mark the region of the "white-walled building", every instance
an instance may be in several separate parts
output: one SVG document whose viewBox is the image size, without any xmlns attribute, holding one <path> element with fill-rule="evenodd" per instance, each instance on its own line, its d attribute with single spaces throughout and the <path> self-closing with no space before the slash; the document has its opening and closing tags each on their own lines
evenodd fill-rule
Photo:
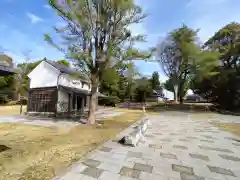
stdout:
<svg viewBox="0 0 240 180">
<path fill-rule="evenodd" d="M 79 78 L 75 75 L 80 73 L 74 69 L 70 68 L 66 66 L 52 61 L 44 60 L 34 69 L 30 72 L 28 76 L 30 79 L 30 87 L 28 101 L 28 105 L 27 110 L 28 114 L 46 114 L 54 116 L 58 114 L 69 114 L 73 112 L 82 112 L 89 102 L 91 89 L 91 85 L 89 81 Z"/>
<path fill-rule="evenodd" d="M 162 101 L 169 100 L 174 100 L 174 93 L 163 88 L 161 88 L 157 90 L 153 90 L 153 93 L 156 98 L 157 98 L 156 100 L 160 102 Z"/>
</svg>

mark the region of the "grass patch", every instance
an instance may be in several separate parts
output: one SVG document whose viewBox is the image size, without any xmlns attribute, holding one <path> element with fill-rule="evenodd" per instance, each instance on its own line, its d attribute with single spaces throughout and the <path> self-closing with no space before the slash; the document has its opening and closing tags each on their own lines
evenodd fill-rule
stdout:
<svg viewBox="0 0 240 180">
<path fill-rule="evenodd" d="M 0 106 L 0 116 L 4 116 L 19 115 L 20 113 L 20 105 L 16 105 L 10 106 L 10 105 L 8 106 Z M 26 106 L 23 106 L 23 111 L 22 113 L 26 112 Z"/>
<path fill-rule="evenodd" d="M 113 137 L 118 133 L 142 117 L 142 113 L 132 112 L 128 112 L 118 116 L 109 118 L 101 122 L 102 126 L 92 125 L 80 125 L 73 128 L 67 132 L 63 129 L 42 127 L 29 125 L 5 123 L 0 124 L 0 143 L 10 148 L 9 149 L 0 153 L 0 179 L 17 180 L 15 179 L 26 180 L 48 180 L 60 173 L 74 162 L 78 161 L 80 159 L 88 152 L 94 149 L 100 145 L 105 141 Z"/>
<path fill-rule="evenodd" d="M 240 123 L 219 123 L 221 124 L 216 124 L 216 126 L 223 130 L 230 132 L 236 135 L 240 136 Z"/>
</svg>

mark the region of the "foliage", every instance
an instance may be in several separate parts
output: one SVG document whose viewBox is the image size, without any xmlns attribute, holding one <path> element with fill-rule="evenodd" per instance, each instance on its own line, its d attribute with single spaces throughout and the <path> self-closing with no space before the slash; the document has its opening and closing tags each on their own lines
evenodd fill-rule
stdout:
<svg viewBox="0 0 240 180">
<path fill-rule="evenodd" d="M 137 86 L 135 90 L 135 100 L 138 102 L 146 102 L 147 97 L 150 97 L 151 96 L 153 91 L 151 87 L 151 81 L 145 77 L 142 78 L 137 80 L 136 82 Z"/>
<path fill-rule="evenodd" d="M 118 87 L 119 87 L 118 83 L 120 80 L 120 75 L 115 68 L 107 68 L 104 73 L 102 79 L 102 81 L 100 85 L 100 92 L 101 92 L 107 95 L 112 95 L 116 96 L 118 91 Z"/>
<path fill-rule="evenodd" d="M 160 87 L 159 75 L 158 72 L 154 71 L 156 72 L 153 72 L 151 80 L 151 85 L 152 89 L 156 89 Z"/>
<path fill-rule="evenodd" d="M 202 50 L 197 41 L 197 34 L 198 30 L 194 30 L 190 28 L 185 25 L 179 28 L 172 31 L 161 44 L 157 47 L 157 54 L 159 58 L 159 62 L 166 76 L 168 76 L 171 80 L 171 84 L 177 87 L 177 93 L 174 88 L 175 98 L 176 102 L 178 98 L 182 102 L 190 83 L 192 79 L 198 77 L 199 79 L 205 76 L 209 76 L 213 74 L 212 70 L 213 70 L 216 65 L 218 54 L 209 50 Z"/>
<path fill-rule="evenodd" d="M 128 83 L 127 78 L 123 75 L 121 74 L 119 79 L 118 86 L 119 87 L 118 92 L 118 96 L 121 101 L 124 102 L 125 98 L 126 100 L 128 96 L 127 95 L 127 91 Z"/>
<path fill-rule="evenodd" d="M 12 96 L 14 94 L 12 94 L 14 82 L 14 79 L 13 75 L 8 75 L 10 76 L 4 76 L 0 77 L 0 103 L 7 103 Z M 0 57 L 0 64 L 3 65 L 8 66 L 12 68 L 13 66 L 13 62 L 12 58 L 4 54 L 1 54 Z"/>
<path fill-rule="evenodd" d="M 89 123 L 95 123 L 95 113 L 97 98 L 97 88 L 102 79 L 105 69 L 110 66 L 115 66 L 119 62 L 127 60 L 145 59 L 150 57 L 152 53 L 144 52 L 140 52 L 133 46 L 135 42 L 144 40 L 144 36 L 140 35 L 134 36 L 131 32 L 129 26 L 140 22 L 147 16 L 142 11 L 141 7 L 137 6 L 132 0 L 103 0 L 99 1 L 91 0 L 86 1 L 84 0 L 69 0 L 62 3 L 56 0 L 48 0 L 51 7 L 57 11 L 58 15 L 62 17 L 66 21 L 66 26 L 61 28 L 56 28 L 57 33 L 61 34 L 65 42 L 63 46 L 55 43 L 49 35 L 45 35 L 45 39 L 50 43 L 66 54 L 67 58 L 73 60 L 73 64 L 77 66 L 79 69 L 90 77 L 92 86 L 91 91 L 91 96 L 89 114 L 89 118 L 88 116 Z"/>
<path fill-rule="evenodd" d="M 230 23 L 216 32 L 214 36 L 212 37 L 205 43 L 204 48 L 221 53 L 218 63 L 219 65 L 214 71 L 218 73 L 213 76 L 209 77 L 205 77 L 202 79 L 196 79 L 192 84 L 194 91 L 222 108 L 230 110 L 239 109 L 240 105 L 240 87 L 239 83 L 240 77 L 240 56 L 239 58 L 240 50 L 240 24 L 236 23 Z"/>
<path fill-rule="evenodd" d="M 28 57 L 26 57 L 26 62 L 18 64 L 17 67 L 16 71 L 17 73 L 15 76 L 15 81 L 14 85 L 15 89 L 15 94 L 16 92 L 18 96 L 21 96 L 26 97 L 30 86 L 30 81 L 28 77 L 28 74 L 37 66 L 38 66 L 41 61 L 32 62 L 28 62 Z"/>
<path fill-rule="evenodd" d="M 116 96 L 110 96 L 106 97 L 99 97 L 98 101 L 99 105 L 110 106 L 111 106 L 115 107 L 120 101 L 118 97 Z"/>
<path fill-rule="evenodd" d="M 57 63 L 64 65 L 68 67 L 70 66 L 70 63 L 66 60 L 58 60 Z"/>
</svg>

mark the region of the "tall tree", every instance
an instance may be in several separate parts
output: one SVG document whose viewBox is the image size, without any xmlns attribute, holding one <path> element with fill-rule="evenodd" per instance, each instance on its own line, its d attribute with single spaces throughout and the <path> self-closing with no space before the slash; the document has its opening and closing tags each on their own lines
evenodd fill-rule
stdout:
<svg viewBox="0 0 240 180">
<path fill-rule="evenodd" d="M 239 83 L 240 77 L 240 43 L 239 45 L 240 39 L 240 23 L 230 23 L 217 31 L 214 36 L 211 37 L 205 44 L 205 48 L 210 50 L 219 52 L 221 55 L 218 62 L 219 66 L 215 69 L 218 73 L 210 77 L 206 77 L 202 79 L 198 79 L 193 83 L 194 91 L 200 94 L 207 99 L 223 108 L 231 110 L 232 109 L 236 109 L 240 107 L 240 87 Z"/>
<path fill-rule="evenodd" d="M 190 28 L 185 25 L 179 28 L 172 31 L 162 43 L 158 46 L 157 50 L 157 54 L 159 58 L 159 62 L 166 76 L 170 77 L 173 84 L 174 84 L 175 99 L 176 103 L 179 99 L 182 104 L 182 102 L 186 92 L 187 87 L 192 78 L 196 76 L 204 76 L 210 73 L 211 70 L 215 67 L 218 56 L 216 53 L 208 50 L 202 50 L 197 41 L 197 31 Z"/>
<path fill-rule="evenodd" d="M 154 71 L 156 72 L 153 72 L 151 80 L 151 85 L 152 89 L 156 89 L 160 87 L 159 75 L 158 72 Z"/>
<path fill-rule="evenodd" d="M 110 96 L 117 96 L 118 92 L 118 84 L 120 80 L 120 75 L 116 69 L 114 68 L 107 68 L 104 73 L 102 79 L 101 83 L 100 84 L 100 92 L 101 92 Z"/>
<path fill-rule="evenodd" d="M 88 118 L 88 122 L 91 124 L 95 123 L 95 114 L 97 99 L 97 89 L 102 79 L 103 73 L 106 67 L 115 65 L 117 62 L 127 60 L 143 59 L 147 58 L 151 55 L 147 52 L 140 52 L 134 47 L 134 43 L 138 41 L 143 41 L 144 37 L 141 35 L 134 36 L 131 32 L 129 26 L 140 22 L 147 16 L 142 11 L 141 7 L 136 5 L 133 0 L 68 0 L 63 3 L 56 0 L 49 0 L 49 3 L 57 12 L 65 21 L 67 25 L 61 28 L 56 28 L 56 32 L 61 34 L 63 38 L 66 42 L 63 47 L 54 43 L 49 35 L 45 35 L 45 39 L 50 43 L 65 53 L 70 60 L 71 58 L 76 66 L 88 75 L 92 85 Z"/>
<path fill-rule="evenodd" d="M 136 82 L 135 97 L 136 101 L 145 103 L 148 96 L 149 97 L 150 97 L 152 93 L 151 83 L 148 78 L 144 77 L 141 78 L 136 80 Z"/>
</svg>

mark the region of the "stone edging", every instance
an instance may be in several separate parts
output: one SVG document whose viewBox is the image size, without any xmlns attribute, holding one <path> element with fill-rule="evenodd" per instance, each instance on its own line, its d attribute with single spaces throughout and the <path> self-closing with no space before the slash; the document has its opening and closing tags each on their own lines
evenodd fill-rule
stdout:
<svg viewBox="0 0 240 180">
<path fill-rule="evenodd" d="M 212 108 L 212 110 L 218 113 L 227 115 L 240 116 L 240 113 L 230 111 L 218 109 L 216 108 Z"/>
<path fill-rule="evenodd" d="M 144 135 L 148 127 L 149 123 L 149 119 L 145 118 L 142 120 L 141 120 L 139 124 L 133 128 L 130 132 L 123 136 L 121 140 L 119 142 L 125 145 L 134 146 L 134 147 L 137 146 L 140 140 Z"/>
</svg>

